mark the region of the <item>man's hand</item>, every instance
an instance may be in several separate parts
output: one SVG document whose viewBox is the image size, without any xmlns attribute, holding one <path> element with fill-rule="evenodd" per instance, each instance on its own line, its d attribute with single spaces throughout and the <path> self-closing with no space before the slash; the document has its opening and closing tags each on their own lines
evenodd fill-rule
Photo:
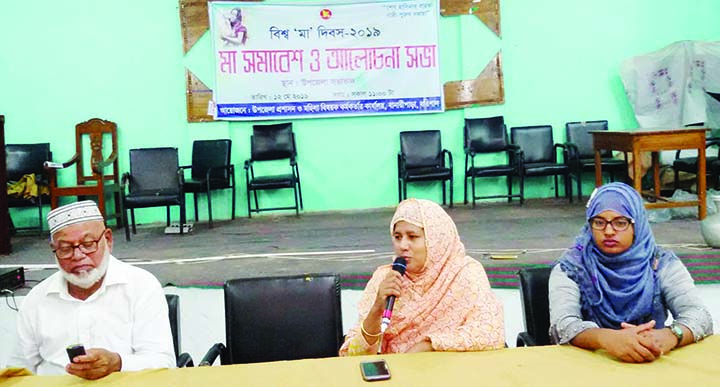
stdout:
<svg viewBox="0 0 720 387">
<path fill-rule="evenodd" d="M 122 364 L 122 360 L 119 354 L 100 348 L 91 348 L 86 351 L 86 355 L 77 356 L 73 359 L 75 363 L 69 363 L 65 368 L 68 373 L 82 378 L 92 380 L 99 379 L 108 375 L 113 372 L 120 371 Z"/>
</svg>

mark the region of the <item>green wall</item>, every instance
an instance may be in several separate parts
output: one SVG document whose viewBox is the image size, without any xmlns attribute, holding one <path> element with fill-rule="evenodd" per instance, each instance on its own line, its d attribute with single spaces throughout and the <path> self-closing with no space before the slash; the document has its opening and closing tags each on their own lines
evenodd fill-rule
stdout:
<svg viewBox="0 0 720 387">
<path fill-rule="evenodd" d="M 612 129 L 637 127 L 618 74 L 620 63 L 628 57 L 653 51 L 679 40 L 720 40 L 720 3 L 716 0 L 694 0 L 688 4 L 667 0 L 545 1 L 501 0 L 501 40 L 473 16 L 440 17 L 440 54 L 443 81 L 474 78 L 498 50 L 502 50 L 506 102 L 502 105 L 455 110 L 432 115 L 294 120 L 306 212 L 393 206 L 397 200 L 396 160 L 399 130 L 442 129 L 444 146 L 453 153 L 455 164 L 455 203 L 462 203 L 463 178 L 462 119 L 503 114 L 508 126 L 553 124 L 557 141 L 564 141 L 564 122 L 579 120 L 608 119 Z M 238 217 L 246 216 L 243 163 L 249 156 L 250 122 L 187 123 L 186 118 L 184 73 L 186 65 L 212 88 L 211 46 L 206 34 L 187 55 L 183 55 L 177 0 L 129 0 L 120 2 L 103 0 L 33 1 L 3 1 L 0 7 L 0 114 L 6 115 L 6 143 L 50 142 L 55 161 L 66 161 L 74 152 L 72 138 L 75 124 L 96 116 L 118 122 L 122 173 L 128 169 L 127 151 L 135 147 L 178 146 L 182 164 L 189 164 L 193 139 L 232 138 L 238 185 Z M 551 178 L 533 178 L 526 191 L 529 198 L 554 196 Z M 408 195 L 441 200 L 438 183 L 410 185 Z M 229 219 L 229 193 L 215 195 L 215 219 Z M 139 223 L 163 221 L 165 212 L 160 209 L 138 210 Z M 265 206 L 291 202 L 291 190 L 262 196 Z M 487 179 L 480 192 L 503 192 L 504 179 Z M 32 211 L 12 211 L 17 225 L 32 221 Z M 201 219 L 207 220 L 205 201 L 200 205 Z M 69 182 L 72 172 L 62 177 Z"/>
</svg>

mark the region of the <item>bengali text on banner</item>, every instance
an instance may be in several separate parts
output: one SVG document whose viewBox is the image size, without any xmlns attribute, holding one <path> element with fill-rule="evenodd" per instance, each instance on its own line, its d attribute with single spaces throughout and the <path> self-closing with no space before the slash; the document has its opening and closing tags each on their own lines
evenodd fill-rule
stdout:
<svg viewBox="0 0 720 387">
<path fill-rule="evenodd" d="M 397 114 L 435 113 L 444 111 L 443 91 L 438 62 L 438 12 L 436 0 L 400 0 L 356 3 L 332 2 L 321 5 L 307 3 L 294 5 L 239 2 L 209 2 L 211 36 L 215 61 L 215 84 L 211 108 L 216 120 L 255 120 Z"/>
</svg>

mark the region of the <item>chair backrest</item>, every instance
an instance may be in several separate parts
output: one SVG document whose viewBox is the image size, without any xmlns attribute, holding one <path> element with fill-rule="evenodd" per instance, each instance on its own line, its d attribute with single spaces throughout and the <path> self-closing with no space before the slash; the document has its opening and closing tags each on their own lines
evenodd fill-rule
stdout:
<svg viewBox="0 0 720 387">
<path fill-rule="evenodd" d="M 44 166 L 44 161 L 51 161 L 50 143 L 38 143 L 36 144 L 6 144 L 5 148 L 6 152 L 7 174 L 8 181 L 19 181 L 25 174 L 35 174 L 37 179 L 47 175 Z"/>
<path fill-rule="evenodd" d="M 131 195 L 135 194 L 146 195 L 152 193 L 159 193 L 167 195 L 180 194 L 178 167 L 178 152 L 177 148 L 167 147 L 160 147 L 158 148 L 142 148 L 130 150 L 130 173 L 131 177 L 129 189 Z"/>
<path fill-rule="evenodd" d="M 549 334 L 550 316 L 549 318 L 549 294 L 548 285 L 551 267 L 546 266 L 544 267 L 524 268 L 519 270 L 520 287 L 522 304 L 526 327 L 526 331 L 537 341 L 538 345 L 547 345 L 550 343 Z"/>
<path fill-rule="evenodd" d="M 342 323 L 340 301 L 340 277 L 335 274 L 308 274 L 294 276 L 255 278 L 229 280 L 225 284 L 226 341 L 229 361 L 234 364 L 337 356 L 342 340 Z"/>
<path fill-rule="evenodd" d="M 292 129 L 292 123 L 280 123 L 282 124 L 258 125 L 253 125 L 253 134 L 251 137 L 251 159 L 257 161 L 287 159 L 295 156 L 296 152 L 294 136 Z"/>
<path fill-rule="evenodd" d="M 176 358 L 177 358 L 180 352 L 180 329 L 179 302 L 179 296 L 172 294 L 165 294 L 166 299 L 168 306 L 169 319 L 173 342 L 174 349 Z"/>
<path fill-rule="evenodd" d="M 76 125 L 76 155 L 80 156 L 77 161 L 77 166 L 76 171 L 78 184 L 84 184 L 89 181 L 96 181 L 101 177 L 119 182 L 117 127 L 115 123 L 97 118 L 94 118 Z M 103 171 L 96 170 L 95 165 L 104 161 L 113 159 L 112 168 L 107 174 Z M 90 154 L 88 169 L 85 169 L 83 154 L 87 154 L 84 143 L 86 137 L 89 138 Z M 110 152 L 103 148 L 107 137 L 111 142 L 111 148 Z"/>
<path fill-rule="evenodd" d="M 464 128 L 464 148 L 479 153 L 487 153 L 505 151 L 508 147 L 508 141 L 507 132 L 503 116 L 497 116 L 485 118 L 466 118 Z"/>
<path fill-rule="evenodd" d="M 227 166 L 231 164 L 231 149 L 232 141 L 229 139 L 218 139 L 214 140 L 197 140 L 193 142 L 192 157 L 192 170 L 191 175 L 193 179 L 202 180 L 206 178 L 208 170 L 213 167 Z M 228 182 L 230 178 L 230 171 L 226 168 L 212 170 L 211 179 L 220 179 Z"/>
<path fill-rule="evenodd" d="M 566 141 L 575 144 L 578 149 L 578 154 L 581 159 L 590 158 L 594 157 L 594 152 L 592 134 L 588 133 L 591 131 L 608 130 L 608 120 L 597 120 L 595 121 L 590 121 L 570 122 L 566 123 Z M 609 151 L 602 151 L 603 157 L 609 156 Z"/>
<path fill-rule="evenodd" d="M 533 126 L 515 127 L 511 128 L 511 142 L 520 147 L 523 151 L 525 163 L 536 163 L 547 162 L 556 163 L 557 157 L 552 135 L 552 126 L 548 125 L 540 125 L 538 126 Z"/>
<path fill-rule="evenodd" d="M 400 132 L 400 143 L 401 153 L 404 155 L 406 168 L 428 167 L 437 166 L 443 166 L 444 160 L 442 152 L 441 133 L 439 130 L 425 130 L 421 131 L 404 131 Z"/>
</svg>

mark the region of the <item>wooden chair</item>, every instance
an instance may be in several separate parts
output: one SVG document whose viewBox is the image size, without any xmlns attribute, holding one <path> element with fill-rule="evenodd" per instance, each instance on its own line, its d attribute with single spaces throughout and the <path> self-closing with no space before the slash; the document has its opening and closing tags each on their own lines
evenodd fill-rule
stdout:
<svg viewBox="0 0 720 387">
<path fill-rule="evenodd" d="M 51 209 L 59 207 L 59 198 L 65 196 L 74 196 L 79 197 L 96 196 L 98 205 L 106 221 L 114 218 L 118 227 L 122 227 L 123 212 L 121 197 L 121 189 L 118 158 L 117 126 L 114 122 L 94 118 L 87 121 L 77 124 L 75 136 L 76 152 L 69 161 L 59 164 L 52 163 L 48 165 L 49 175 Z M 76 174 L 76 185 L 62 187 L 58 186 L 57 174 L 59 170 L 67 168 L 75 164 Z M 106 206 L 106 197 L 111 193 L 114 198 L 114 208 L 112 213 L 108 213 Z M 104 139 L 108 136 L 111 140 L 111 151 L 108 157 L 104 157 Z M 83 145 L 89 141 L 89 145 Z"/>
</svg>

